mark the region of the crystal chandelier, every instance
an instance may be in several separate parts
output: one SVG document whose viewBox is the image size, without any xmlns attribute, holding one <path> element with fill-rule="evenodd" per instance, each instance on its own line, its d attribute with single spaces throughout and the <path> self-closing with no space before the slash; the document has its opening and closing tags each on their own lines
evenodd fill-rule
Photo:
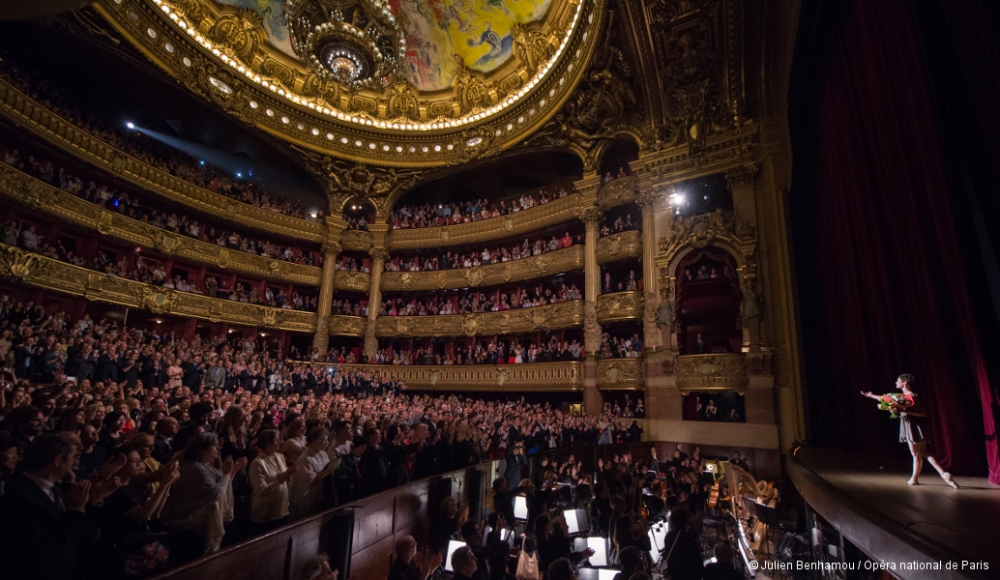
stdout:
<svg viewBox="0 0 1000 580">
<path fill-rule="evenodd" d="M 404 57 L 405 43 L 401 28 L 392 15 L 387 0 L 287 0 L 283 8 L 290 33 L 292 46 L 298 56 L 311 64 L 320 75 L 346 85 L 379 87 L 387 83 Z"/>
</svg>

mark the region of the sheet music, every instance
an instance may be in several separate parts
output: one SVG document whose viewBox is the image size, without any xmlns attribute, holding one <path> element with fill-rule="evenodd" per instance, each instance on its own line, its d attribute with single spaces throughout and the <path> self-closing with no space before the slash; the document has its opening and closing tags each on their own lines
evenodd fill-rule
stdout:
<svg viewBox="0 0 1000 580">
<path fill-rule="evenodd" d="M 577 516 L 577 510 L 563 510 L 563 515 L 567 525 L 567 530 L 568 534 L 573 535 L 581 532 L 581 528 Z"/>
<path fill-rule="evenodd" d="M 452 556 L 458 549 L 467 545 L 464 541 L 450 540 L 447 551 L 447 556 L 444 563 L 445 571 L 454 573 L 452 566 Z"/>
<path fill-rule="evenodd" d="M 514 503 L 514 514 L 516 519 L 526 520 L 528 515 L 527 511 L 526 498 L 523 496 L 516 496 Z"/>
<path fill-rule="evenodd" d="M 588 559 L 591 565 L 595 567 L 603 567 L 608 565 L 607 554 L 607 539 L 600 537 L 587 537 L 586 542 L 587 548 L 594 550 L 595 553 Z"/>
</svg>

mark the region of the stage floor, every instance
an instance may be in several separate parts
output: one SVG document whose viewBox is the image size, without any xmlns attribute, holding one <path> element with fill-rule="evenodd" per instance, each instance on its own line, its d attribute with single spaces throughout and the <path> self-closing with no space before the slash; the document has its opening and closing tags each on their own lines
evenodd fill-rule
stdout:
<svg viewBox="0 0 1000 580">
<path fill-rule="evenodd" d="M 927 463 L 916 487 L 907 485 L 910 465 L 894 461 L 891 465 L 879 458 L 839 450 L 803 447 L 795 457 L 802 466 L 856 502 L 853 506 L 842 505 L 849 510 L 860 513 L 874 528 L 891 529 L 897 524 L 895 536 L 902 536 L 909 545 L 926 555 L 955 556 L 973 563 L 987 563 L 988 569 L 958 571 L 944 575 L 990 578 L 1000 578 L 1000 487 L 989 484 L 985 478 L 954 477 L 961 489 L 956 490 L 947 485 Z M 839 516 L 847 529 L 840 530 L 866 552 L 865 538 L 851 538 L 852 534 L 866 536 L 858 518 L 852 518 L 831 504 L 825 511 L 833 511 L 829 517 L 819 505 L 816 510 L 835 525 Z M 887 542 L 878 542 L 876 533 L 870 537 L 884 555 Z M 901 577 L 926 577 L 925 574 L 897 574 Z M 817 493 L 816 489 L 803 494 L 810 503 L 815 503 L 808 495 Z M 907 550 L 900 550 L 900 557 L 907 555 Z M 880 516 L 890 520 L 879 523 Z"/>
</svg>

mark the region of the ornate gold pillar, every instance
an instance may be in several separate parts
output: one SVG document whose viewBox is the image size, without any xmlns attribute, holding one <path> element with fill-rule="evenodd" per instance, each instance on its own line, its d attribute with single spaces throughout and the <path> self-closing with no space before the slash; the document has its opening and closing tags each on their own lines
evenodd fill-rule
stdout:
<svg viewBox="0 0 1000 580">
<path fill-rule="evenodd" d="M 656 250 L 655 206 L 659 196 L 657 189 L 649 189 L 640 193 L 638 200 L 642 213 L 642 227 L 643 249 L 642 259 L 643 275 L 643 289 L 644 311 L 643 315 L 644 333 L 644 344 L 647 355 L 658 352 L 663 348 L 662 336 L 658 322 L 658 311 L 660 303 L 658 269 L 655 262 Z"/>
<path fill-rule="evenodd" d="M 596 249 L 602 212 L 597 206 L 583 210 L 582 217 L 586 227 L 585 246 L 585 297 L 584 338 L 586 354 L 584 364 L 584 405 L 586 413 L 599 414 L 603 407 L 603 401 L 597 386 L 597 354 L 600 350 L 601 336 L 602 329 L 597 321 L 597 301 L 600 291 L 600 272 L 596 256 Z"/>
<path fill-rule="evenodd" d="M 364 345 L 364 352 L 369 361 L 374 359 L 378 351 L 378 342 L 375 334 L 376 320 L 381 307 L 381 297 L 380 282 L 385 262 L 388 257 L 388 253 L 384 248 L 384 236 L 378 246 L 370 251 L 373 260 L 368 305 L 368 320 Z"/>
<path fill-rule="evenodd" d="M 329 242 L 323 245 L 323 271 L 318 302 L 316 328 L 313 341 L 313 347 L 319 350 L 319 360 L 325 361 L 329 345 L 329 319 L 331 312 L 332 299 L 335 291 L 335 282 L 336 262 L 342 249 L 341 245 L 336 242 Z"/>
<path fill-rule="evenodd" d="M 733 194 L 734 206 L 738 227 L 743 227 L 752 234 L 756 233 L 757 220 L 755 188 L 755 178 L 758 172 L 758 165 L 753 162 L 728 169 L 725 174 L 727 185 Z M 740 273 L 741 289 L 743 296 L 741 307 L 741 320 L 743 329 L 742 346 L 746 352 L 761 352 L 761 310 L 762 292 L 757 282 L 756 268 L 741 268 Z"/>
</svg>

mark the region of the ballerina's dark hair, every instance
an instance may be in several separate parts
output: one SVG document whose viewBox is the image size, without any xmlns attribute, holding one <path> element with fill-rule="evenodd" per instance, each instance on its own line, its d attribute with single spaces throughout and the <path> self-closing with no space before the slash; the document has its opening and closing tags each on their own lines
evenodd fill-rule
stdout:
<svg viewBox="0 0 1000 580">
<path fill-rule="evenodd" d="M 907 384 L 909 388 L 913 389 L 914 383 L 916 379 L 914 375 L 907 373 L 902 374 L 897 378 L 901 380 Z"/>
</svg>

